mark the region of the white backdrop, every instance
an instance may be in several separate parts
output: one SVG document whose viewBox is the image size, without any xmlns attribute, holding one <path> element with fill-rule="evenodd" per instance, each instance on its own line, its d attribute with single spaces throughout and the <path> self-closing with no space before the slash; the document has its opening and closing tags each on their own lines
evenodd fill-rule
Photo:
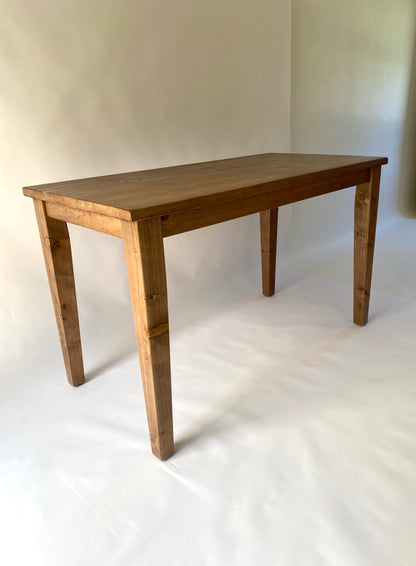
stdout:
<svg viewBox="0 0 416 566">
<path fill-rule="evenodd" d="M 290 147 L 290 56 L 290 24 L 289 1 L 263 0 L 257 4 L 239 1 L 165 0 L 131 2 L 127 0 L 103 3 L 98 1 L 7 0 L 0 25 L 1 111 L 2 134 L 0 141 L 1 167 L 0 173 L 2 240 L 0 248 L 2 270 L 0 294 L 9 299 L 0 307 L 1 357 L 24 357 L 39 346 L 39 335 L 33 333 L 34 320 L 44 330 L 50 318 L 50 308 L 32 204 L 20 194 L 23 185 L 271 151 L 288 151 Z M 111 296 L 111 301 L 126 300 L 127 292 L 122 244 L 103 237 L 74 229 L 72 233 L 74 258 L 80 300 L 85 314 L 94 298 Z M 168 260 L 179 280 L 172 275 L 170 279 L 172 290 L 194 275 L 202 263 L 218 262 L 224 267 L 239 248 L 240 264 L 251 263 L 243 248 L 253 228 L 253 220 L 243 222 L 239 235 L 228 226 L 206 236 L 196 235 L 180 238 L 168 244 Z M 187 256 L 188 273 L 183 268 L 183 254 Z"/>
<path fill-rule="evenodd" d="M 388 155 L 389 166 L 384 168 L 379 213 L 379 223 L 391 221 L 398 216 L 398 187 L 404 126 L 407 120 L 406 112 L 416 16 L 416 3 L 412 0 L 350 0 L 346 2 L 339 0 L 292 0 L 291 102 L 291 148 L 293 152 L 371 155 Z M 352 194 L 346 191 L 342 194 L 319 200 L 315 199 L 294 207 L 290 230 L 287 236 L 286 250 L 288 254 L 312 245 L 318 248 L 333 237 L 350 231 Z M 414 166 L 408 161 L 407 167 Z"/>
<path fill-rule="evenodd" d="M 412 46 L 414 2 L 315 2 L 281 1 L 158 0 L 133 2 L 5 0 L 0 25 L 1 208 L 0 337 L 0 529 L 4 537 L 0 554 L 2 564 L 76 565 L 245 564 L 283 565 L 402 565 L 414 563 L 415 435 L 414 341 L 416 240 L 414 223 L 401 221 L 396 211 L 399 164 Z M 390 165 L 383 169 L 381 205 L 370 324 L 361 330 L 351 324 L 353 190 L 284 208 L 280 213 L 278 293 L 271 300 L 261 297 L 258 217 L 249 217 L 165 240 L 170 307 L 176 455 L 162 465 L 150 453 L 122 244 L 118 239 L 70 226 L 87 382 L 77 390 L 67 387 L 32 204 L 20 194 L 22 185 L 270 151 L 291 150 L 389 155 Z"/>
</svg>

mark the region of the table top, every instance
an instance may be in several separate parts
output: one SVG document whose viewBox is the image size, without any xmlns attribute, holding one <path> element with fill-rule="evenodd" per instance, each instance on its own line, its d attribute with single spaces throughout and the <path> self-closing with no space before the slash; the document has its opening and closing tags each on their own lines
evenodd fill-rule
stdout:
<svg viewBox="0 0 416 566">
<path fill-rule="evenodd" d="M 263 154 L 206 162 L 125 173 L 24 187 L 23 192 L 27 196 L 61 204 L 82 210 L 104 214 L 127 220 L 135 220 L 152 216 L 158 216 L 191 209 L 280 189 L 285 189 L 302 184 L 328 180 L 350 173 L 386 164 L 388 160 L 384 157 L 268 153 Z"/>
</svg>

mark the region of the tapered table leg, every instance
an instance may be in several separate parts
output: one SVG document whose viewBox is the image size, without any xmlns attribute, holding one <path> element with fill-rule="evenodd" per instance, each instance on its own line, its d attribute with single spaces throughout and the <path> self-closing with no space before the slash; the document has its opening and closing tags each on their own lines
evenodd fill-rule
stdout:
<svg viewBox="0 0 416 566">
<path fill-rule="evenodd" d="M 369 182 L 357 186 L 356 191 L 354 221 L 354 311 L 353 318 L 355 324 L 364 325 L 368 322 L 368 316 L 372 271 L 378 204 L 381 167 L 376 167 L 371 170 L 371 176 Z"/>
<path fill-rule="evenodd" d="M 123 235 L 129 283 L 136 333 L 152 451 L 159 459 L 164 460 L 171 456 L 174 450 L 173 435 L 171 382 L 167 290 L 163 242 L 160 218 L 135 222 L 123 221 Z"/>
<path fill-rule="evenodd" d="M 278 211 L 278 207 L 273 209 L 265 210 L 260 212 L 261 249 L 262 275 L 262 280 L 263 294 L 267 296 L 272 296 L 275 292 L 276 261 L 277 243 Z"/>
<path fill-rule="evenodd" d="M 44 202 L 34 198 L 34 203 L 44 256 L 54 308 L 67 376 L 69 383 L 75 387 L 85 382 L 81 345 L 80 333 L 70 241 L 66 222 L 50 218 L 46 212 Z"/>
</svg>

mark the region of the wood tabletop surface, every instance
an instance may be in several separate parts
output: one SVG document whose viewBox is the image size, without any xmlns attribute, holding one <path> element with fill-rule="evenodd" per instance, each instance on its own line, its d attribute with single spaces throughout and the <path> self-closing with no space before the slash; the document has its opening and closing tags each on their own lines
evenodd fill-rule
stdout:
<svg viewBox="0 0 416 566">
<path fill-rule="evenodd" d="M 263 154 L 184 165 L 132 172 L 24 187 L 23 192 L 27 196 L 49 202 L 58 203 L 81 210 L 99 213 L 125 220 L 133 220 L 163 215 L 224 202 L 239 198 L 313 182 L 329 180 L 350 173 L 386 164 L 388 160 L 383 157 L 268 153 Z"/>
</svg>

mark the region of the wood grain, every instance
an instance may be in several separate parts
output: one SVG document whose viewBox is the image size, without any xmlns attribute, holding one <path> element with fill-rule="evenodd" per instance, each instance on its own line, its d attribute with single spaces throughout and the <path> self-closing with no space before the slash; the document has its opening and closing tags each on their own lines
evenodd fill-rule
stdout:
<svg viewBox="0 0 416 566">
<path fill-rule="evenodd" d="M 277 246 L 278 212 L 278 208 L 260 211 L 260 224 L 261 246 L 262 281 L 263 294 L 267 296 L 272 296 L 275 292 L 276 260 Z"/>
<path fill-rule="evenodd" d="M 294 187 L 320 181 L 330 183 L 331 179 L 340 178 L 349 173 L 363 170 L 386 163 L 387 159 L 382 157 L 317 155 L 287 154 L 265 154 L 171 167 L 76 180 L 33 186 L 24 188 L 25 195 L 87 211 L 94 212 L 127 220 L 133 220 L 164 215 L 195 208 L 216 205 L 226 201 Z"/>
<path fill-rule="evenodd" d="M 375 167 L 372 170 L 369 182 L 357 186 L 355 202 L 354 223 L 354 307 L 353 318 L 355 324 L 364 325 L 368 322 L 368 317 L 372 271 L 375 240 L 380 181 L 381 167 Z"/>
<path fill-rule="evenodd" d="M 33 197 L 69 383 L 78 385 L 84 382 L 84 375 L 70 243 L 66 221 L 123 238 L 152 450 L 159 459 L 167 459 L 174 451 L 170 364 L 167 290 L 163 238 L 260 211 L 263 291 L 269 297 L 275 290 L 278 207 L 356 185 L 354 255 L 354 323 L 367 324 L 381 165 L 388 163 L 385 157 L 376 157 L 280 154 L 258 155 L 154 170 L 126 173 L 23 188 L 24 195 Z"/>
<path fill-rule="evenodd" d="M 45 203 L 34 198 L 34 203 L 42 246 L 53 303 L 68 381 L 72 386 L 78 386 L 85 382 L 80 334 L 73 269 L 71 249 L 69 235 L 66 223 L 62 221 L 48 217 L 45 208 Z"/>
<path fill-rule="evenodd" d="M 46 212 L 49 217 L 57 219 L 91 229 L 119 237 L 122 237 L 121 221 L 117 218 L 97 213 L 88 212 L 63 205 L 52 202 L 46 202 Z"/>
<path fill-rule="evenodd" d="M 273 208 L 277 208 L 284 205 L 358 185 L 367 182 L 370 178 L 370 168 L 350 173 L 323 181 L 317 181 L 281 189 L 277 191 L 271 191 L 223 202 L 215 203 L 211 205 L 174 213 L 162 216 L 162 226 L 163 236 L 167 237 L 214 224 Z"/>
<path fill-rule="evenodd" d="M 164 253 L 160 219 L 151 219 L 146 221 L 132 222 L 123 222 L 122 226 L 129 283 L 138 348 L 152 450 L 157 457 L 162 460 L 167 459 L 174 451 L 172 411 L 169 338 L 167 290 Z"/>
</svg>

